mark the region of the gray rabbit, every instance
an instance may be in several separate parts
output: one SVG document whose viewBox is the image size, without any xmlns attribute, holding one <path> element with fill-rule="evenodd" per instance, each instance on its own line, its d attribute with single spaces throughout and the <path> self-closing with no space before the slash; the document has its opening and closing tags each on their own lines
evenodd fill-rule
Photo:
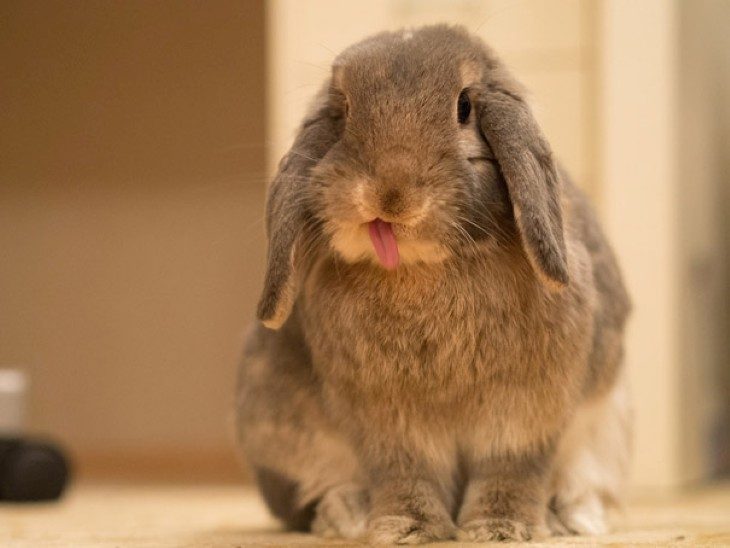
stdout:
<svg viewBox="0 0 730 548">
<path fill-rule="evenodd" d="M 268 265 L 256 324 L 248 338 L 237 391 L 238 437 L 269 508 L 289 528 L 354 539 L 364 534 L 372 543 L 419 543 L 452 538 L 475 541 L 536 539 L 548 534 L 597 534 L 605 530 L 605 510 L 620 497 L 628 463 L 630 414 L 621 365 L 623 330 L 630 306 L 616 261 L 583 195 L 559 169 L 517 83 L 486 45 L 460 28 L 441 25 L 375 35 L 340 53 L 269 190 L 267 206 Z"/>
</svg>

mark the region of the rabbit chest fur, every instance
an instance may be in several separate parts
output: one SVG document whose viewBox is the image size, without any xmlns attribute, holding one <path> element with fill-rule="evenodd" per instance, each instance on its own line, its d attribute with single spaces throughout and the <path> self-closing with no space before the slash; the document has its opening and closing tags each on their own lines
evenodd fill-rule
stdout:
<svg viewBox="0 0 730 548">
<path fill-rule="evenodd" d="M 593 324 L 581 320 L 590 316 L 594 303 L 590 270 L 585 251 L 572 253 L 572 289 L 558 294 L 548 293 L 530 273 L 529 263 L 518 255 L 495 253 L 428 267 L 386 272 L 373 265 L 340 265 L 331 257 L 319 261 L 308 281 L 299 312 L 314 366 L 326 388 L 325 392 L 333 417 L 361 417 L 366 428 L 372 428 L 376 419 L 392 426 L 395 417 L 403 417 L 403 428 L 415 428 L 416 421 L 431 425 L 440 420 L 453 434 L 455 443 L 476 433 L 494 452 L 520 451 L 548 440 L 567 422 L 584 387 Z"/>
</svg>

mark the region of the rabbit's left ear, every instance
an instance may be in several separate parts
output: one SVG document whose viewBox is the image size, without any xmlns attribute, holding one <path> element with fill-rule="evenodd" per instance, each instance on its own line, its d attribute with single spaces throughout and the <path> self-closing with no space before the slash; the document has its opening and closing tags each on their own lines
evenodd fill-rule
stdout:
<svg viewBox="0 0 730 548">
<path fill-rule="evenodd" d="M 524 248 L 534 270 L 542 280 L 555 287 L 565 286 L 569 281 L 560 197 L 561 186 L 550 148 L 528 106 L 518 95 L 505 90 L 488 87 L 479 93 L 480 109 L 478 117 L 481 130 L 493 150 L 505 180 L 514 211 L 514 215 Z"/>
</svg>

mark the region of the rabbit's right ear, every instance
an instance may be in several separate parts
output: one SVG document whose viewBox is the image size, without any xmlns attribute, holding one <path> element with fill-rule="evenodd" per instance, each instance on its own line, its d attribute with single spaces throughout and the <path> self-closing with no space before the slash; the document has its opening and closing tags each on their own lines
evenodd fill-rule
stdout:
<svg viewBox="0 0 730 548">
<path fill-rule="evenodd" d="M 481 91 L 481 110 L 479 121 L 482 132 L 494 152 L 505 180 L 513 207 L 516 222 L 524 248 L 536 274 L 552 288 L 561 288 L 568 284 L 569 280 L 561 205 L 561 182 L 548 144 L 524 99 L 512 91 L 493 85 Z"/>
<path fill-rule="evenodd" d="M 341 117 L 329 104 L 329 83 L 319 94 L 310 113 L 303 123 L 291 148 L 281 161 L 276 175 L 268 190 L 266 217 L 268 241 L 267 264 L 263 291 L 258 304 L 257 316 L 267 328 L 278 329 L 288 318 L 295 300 L 297 291 L 296 254 L 297 243 L 311 214 L 307 211 L 306 196 L 310 172 L 339 138 Z"/>
</svg>

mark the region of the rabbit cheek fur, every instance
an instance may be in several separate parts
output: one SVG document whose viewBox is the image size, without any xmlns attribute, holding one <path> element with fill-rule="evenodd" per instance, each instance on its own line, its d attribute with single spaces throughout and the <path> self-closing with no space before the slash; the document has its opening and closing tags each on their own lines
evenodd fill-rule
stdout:
<svg viewBox="0 0 730 548">
<path fill-rule="evenodd" d="M 269 238 L 268 270 L 258 316 L 268 328 L 256 325 L 249 338 L 239 380 L 238 415 L 240 441 L 271 510 L 291 528 L 309 528 L 324 536 L 358 537 L 366 531 L 373 542 L 416 543 L 458 537 L 467 540 L 524 540 L 554 533 L 601 533 L 605 501 L 618 497 L 626 465 L 627 407 L 620 374 L 621 336 L 629 306 L 615 261 L 582 195 L 553 164 L 549 148 L 522 99 L 521 90 L 487 48 L 460 29 L 436 25 L 410 33 L 382 33 L 347 50 L 336 60 L 332 80 L 320 94 L 269 190 L 267 217 Z M 367 237 L 367 223 L 377 216 L 392 222 L 402 264 L 392 271 L 380 265 Z M 455 97 L 468 86 L 473 105 L 468 122 L 456 124 Z"/>
</svg>

